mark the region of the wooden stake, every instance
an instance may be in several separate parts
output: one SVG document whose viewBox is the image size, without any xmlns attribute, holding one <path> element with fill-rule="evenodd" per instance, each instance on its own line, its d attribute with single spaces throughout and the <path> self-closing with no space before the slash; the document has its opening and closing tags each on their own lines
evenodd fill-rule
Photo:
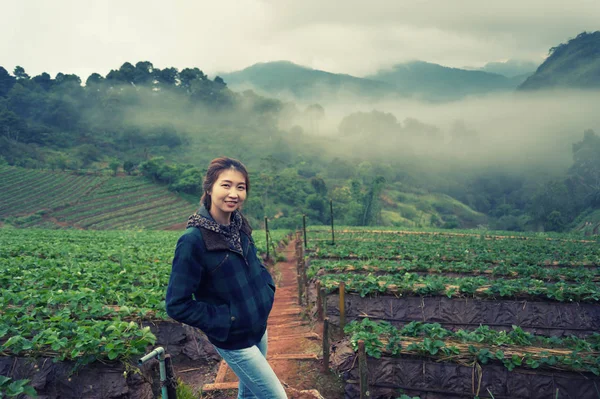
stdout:
<svg viewBox="0 0 600 399">
<path fill-rule="evenodd" d="M 175 375 L 172 363 L 171 357 L 169 354 L 165 354 L 165 360 L 166 376 L 167 396 L 170 398 L 176 398 L 177 379 Z"/>
<path fill-rule="evenodd" d="M 302 306 L 302 296 L 303 292 L 302 287 L 302 277 L 300 273 L 297 273 L 298 291 L 298 305 Z"/>
<path fill-rule="evenodd" d="M 333 206 L 333 202 L 334 201 L 330 200 L 330 204 L 331 222 L 332 242 L 332 243 L 330 244 L 335 245 L 334 230 L 334 223 Z"/>
<path fill-rule="evenodd" d="M 323 318 L 327 317 L 327 294 L 326 289 L 322 287 L 321 290 L 321 296 L 323 303 L 323 307 L 322 305 L 323 311 Z"/>
<path fill-rule="evenodd" d="M 327 374 L 329 371 L 329 318 L 325 317 L 323 321 L 323 343 L 322 341 L 323 347 L 323 373 Z"/>
<path fill-rule="evenodd" d="M 345 326 L 346 321 L 345 306 L 345 283 L 343 280 L 339 285 L 339 305 L 340 317 L 339 321 L 341 330 L 343 331 Z"/>
<path fill-rule="evenodd" d="M 306 216 L 304 213 L 303 218 L 303 224 L 304 242 L 304 247 L 307 248 L 307 242 L 306 225 Z"/>
<path fill-rule="evenodd" d="M 321 293 L 321 289 L 320 282 L 316 280 L 316 284 L 317 298 L 316 297 L 317 310 L 318 320 L 323 321 L 323 310 Z"/>
<path fill-rule="evenodd" d="M 266 244 L 267 249 L 266 258 L 268 261 L 270 256 L 269 253 L 269 234 L 268 225 L 268 221 L 267 217 L 264 218 L 265 224 L 266 243 Z"/>
<path fill-rule="evenodd" d="M 368 384 L 368 379 L 367 362 L 365 348 L 363 340 L 358 340 L 358 359 L 359 365 L 360 387 L 360 399 L 366 399 L 369 397 Z"/>
</svg>

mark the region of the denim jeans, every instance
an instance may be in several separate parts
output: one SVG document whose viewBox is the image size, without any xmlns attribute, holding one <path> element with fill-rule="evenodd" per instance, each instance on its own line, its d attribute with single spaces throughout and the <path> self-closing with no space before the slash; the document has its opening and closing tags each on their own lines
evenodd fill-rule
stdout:
<svg viewBox="0 0 600 399">
<path fill-rule="evenodd" d="M 267 331 L 257 345 L 247 348 L 236 350 L 227 350 L 215 347 L 217 351 L 236 375 L 239 379 L 238 394 L 238 399 L 288 399 L 285 391 L 271 367 L 267 361 Z"/>
</svg>

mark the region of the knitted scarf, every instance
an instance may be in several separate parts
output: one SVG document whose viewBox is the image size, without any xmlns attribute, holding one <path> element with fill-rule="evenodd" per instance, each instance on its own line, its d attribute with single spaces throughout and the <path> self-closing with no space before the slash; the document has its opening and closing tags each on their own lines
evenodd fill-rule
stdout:
<svg viewBox="0 0 600 399">
<path fill-rule="evenodd" d="M 193 227 L 202 227 L 212 231 L 223 235 L 228 243 L 230 248 L 242 254 L 242 249 L 240 231 L 242 224 L 242 217 L 238 211 L 234 211 L 231 217 L 230 225 L 221 225 L 213 220 L 196 213 L 189 217 L 186 228 Z"/>
</svg>

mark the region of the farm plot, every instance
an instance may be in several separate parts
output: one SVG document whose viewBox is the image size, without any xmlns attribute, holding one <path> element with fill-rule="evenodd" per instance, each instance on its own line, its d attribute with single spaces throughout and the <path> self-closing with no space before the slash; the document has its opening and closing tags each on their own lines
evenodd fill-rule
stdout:
<svg viewBox="0 0 600 399">
<path fill-rule="evenodd" d="M 148 391 L 149 386 L 131 363 L 151 347 L 162 346 L 172 355 L 175 367 L 202 367 L 217 359 L 205 337 L 196 331 L 169 320 L 164 309 L 164 301 L 175 243 L 182 232 L 83 231 L 65 230 L 0 229 L 0 376 L 8 376 L 14 380 L 29 379 L 40 395 L 54 395 L 59 389 L 65 397 L 112 397 L 114 392 Z M 145 378 L 152 379 L 145 369 Z"/>
<path fill-rule="evenodd" d="M 511 238 L 499 235 L 453 234 L 446 232 L 377 232 L 344 230 L 335 232 L 335 244 L 331 245 L 331 235 L 323 232 L 309 233 L 304 272 L 309 283 L 308 294 L 333 326 L 356 326 L 376 320 L 389 328 L 402 330 L 417 325 L 434 325 L 450 334 L 467 334 L 484 329 L 492 335 L 504 336 L 518 331 L 528 336 L 533 333 L 542 336 L 528 345 L 534 348 L 546 337 L 544 342 L 578 342 L 587 348 L 589 356 L 597 356 L 597 333 L 600 329 L 600 246 L 598 242 L 578 240 L 557 236 L 552 238 L 523 235 Z M 384 362 L 378 361 L 368 368 L 375 385 L 388 386 L 387 393 L 371 397 L 388 397 L 402 387 L 412 387 L 411 394 L 426 394 L 426 398 L 444 397 L 439 392 L 456 398 L 477 395 L 490 398 L 485 390 L 475 392 L 471 385 L 482 382 L 472 378 L 476 365 L 486 365 L 481 371 L 485 377 L 515 385 L 516 390 L 492 390 L 494 398 L 554 397 L 545 390 L 543 396 L 535 396 L 529 384 L 527 390 L 521 386 L 526 376 L 551 378 L 564 397 L 578 397 L 572 386 L 564 390 L 561 384 L 577 380 L 576 372 L 588 373 L 585 378 L 598 374 L 597 363 L 590 369 L 565 369 L 552 376 L 546 372 L 555 366 L 543 360 L 537 363 L 524 355 L 536 349 L 520 349 L 519 359 L 528 370 L 509 372 L 499 357 L 489 365 L 474 354 L 462 361 L 465 350 L 457 354 L 429 347 L 437 340 L 427 336 L 419 341 L 407 341 L 411 349 L 426 347 L 441 354 L 441 358 L 434 359 L 424 358 L 422 351 L 392 350 Z M 468 376 L 460 388 L 445 386 L 444 378 L 452 380 L 456 374 Z M 374 332 L 367 328 L 359 331 L 348 327 L 364 340 L 375 340 Z M 350 349 L 347 356 L 355 356 L 356 345 L 345 346 L 336 344 L 336 351 Z M 355 369 L 346 376 L 349 381 L 358 381 Z M 356 387 L 349 383 L 350 397 L 356 397 Z M 574 360 L 563 353 L 566 364 Z M 459 359 L 460 365 L 450 362 L 454 358 Z M 583 344 L 591 339 L 592 348 Z M 569 347 L 560 350 L 572 351 L 579 350 Z M 411 366 L 415 372 L 411 381 Z M 538 375 L 538 368 L 545 370 Z M 595 376 L 591 381 L 599 383 Z"/>
<path fill-rule="evenodd" d="M 515 326 L 510 331 L 502 332 L 495 331 L 486 326 L 482 326 L 472 331 L 459 330 L 454 332 L 443 328 L 438 324 L 429 324 L 413 322 L 399 329 L 386 322 L 375 322 L 365 319 L 347 326 L 345 330 L 349 337 L 336 345 L 332 360 L 333 366 L 349 382 L 344 389 L 347 398 L 360 397 L 360 386 L 356 383 L 361 377 L 357 355 L 366 359 L 370 398 L 395 397 L 399 391 L 429 399 L 482 397 L 481 398 L 527 399 L 568 398 L 588 399 L 596 398 L 600 381 L 600 335 L 594 334 L 586 339 L 546 337 L 530 334 Z"/>
<path fill-rule="evenodd" d="M 168 191 L 166 187 L 153 184 L 141 177 L 133 176 L 121 176 L 117 177 L 78 175 L 70 173 L 33 170 L 13 167 L 0 167 L 0 185 L 3 189 L 0 195 L 0 218 L 5 220 L 8 224 L 20 227 L 69 228 L 105 230 L 110 229 L 164 229 L 186 221 L 188 216 L 195 211 L 195 206 L 174 193 Z"/>
</svg>

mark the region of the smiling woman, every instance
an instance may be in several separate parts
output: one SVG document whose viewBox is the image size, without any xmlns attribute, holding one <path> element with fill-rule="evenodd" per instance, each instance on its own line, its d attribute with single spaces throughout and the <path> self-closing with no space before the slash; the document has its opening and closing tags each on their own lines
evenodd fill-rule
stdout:
<svg viewBox="0 0 600 399">
<path fill-rule="evenodd" d="M 203 194 L 199 211 L 189 218 L 186 230 L 177 243 L 166 298 L 166 308 L 168 315 L 174 319 L 203 331 L 219 353 L 239 378 L 238 398 L 286 398 L 285 391 L 267 361 L 267 320 L 273 305 L 276 284 L 258 256 L 251 234 L 252 230 L 240 210 L 249 190 L 249 179 L 245 166 L 237 160 L 222 157 L 213 160 L 210 164 L 203 183 Z"/>
</svg>

